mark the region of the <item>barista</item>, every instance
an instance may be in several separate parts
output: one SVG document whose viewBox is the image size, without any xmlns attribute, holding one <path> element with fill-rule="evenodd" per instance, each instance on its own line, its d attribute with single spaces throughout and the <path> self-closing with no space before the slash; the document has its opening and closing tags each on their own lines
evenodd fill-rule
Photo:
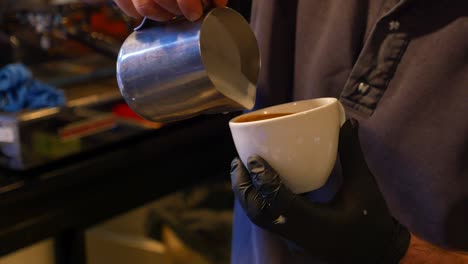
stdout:
<svg viewBox="0 0 468 264">
<path fill-rule="evenodd" d="M 282 184 L 280 176 L 259 156 L 250 157 L 247 169 L 236 159 L 232 162 L 231 173 L 233 188 L 237 198 L 235 212 L 232 263 L 239 263 L 368 263 L 468 263 L 468 256 L 461 251 L 468 251 L 468 165 L 467 157 L 468 111 L 468 73 L 467 2 L 463 0 L 450 1 L 384 0 L 315 1 L 305 0 L 256 0 L 253 7 L 252 24 L 259 41 L 262 57 L 263 70 L 260 76 L 257 108 L 293 100 L 330 96 L 340 98 L 351 119 L 342 128 L 339 147 L 342 173 L 338 173 L 330 179 L 343 178 L 340 190 L 330 195 L 326 187 L 304 197 L 293 194 Z M 182 14 L 193 22 L 202 16 L 202 7 L 198 0 L 115 0 L 116 4 L 132 17 L 146 16 L 155 20 L 163 21 Z M 216 0 L 215 6 L 224 6 L 227 0 Z"/>
</svg>

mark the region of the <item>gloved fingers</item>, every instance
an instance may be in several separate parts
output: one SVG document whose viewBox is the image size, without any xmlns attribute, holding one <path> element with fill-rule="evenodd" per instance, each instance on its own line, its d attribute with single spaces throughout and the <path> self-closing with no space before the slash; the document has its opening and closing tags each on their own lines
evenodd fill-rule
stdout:
<svg viewBox="0 0 468 264">
<path fill-rule="evenodd" d="M 255 223 L 264 221 L 268 221 L 269 215 L 266 213 L 268 205 L 261 195 L 253 185 L 248 171 L 246 169 L 239 158 L 235 158 L 231 163 L 231 179 L 232 189 L 236 198 L 250 219 Z"/>
<path fill-rule="evenodd" d="M 264 159 L 257 155 L 253 155 L 248 158 L 247 164 L 251 179 L 253 184 L 256 188 L 263 196 L 268 202 L 274 199 L 282 184 L 282 181 L 278 174 Z"/>
<path fill-rule="evenodd" d="M 317 204 L 307 200 L 293 193 L 287 186 L 283 184 L 279 174 L 261 157 L 255 155 L 250 157 L 249 157 L 247 165 L 251 176 L 253 185 L 258 191 L 262 195 L 263 199 L 267 202 L 270 214 L 275 217 L 282 216 L 286 218 L 291 217 L 300 217 L 299 215 L 307 214 L 309 218 L 318 221 L 322 219 L 323 214 L 330 214 L 333 209 L 326 204 Z"/>
<path fill-rule="evenodd" d="M 232 189 L 236 197 L 242 205 L 246 204 L 247 193 L 253 188 L 250 177 L 247 171 L 239 158 L 234 158 L 231 163 L 231 169 L 230 173 L 231 179 Z"/>
<path fill-rule="evenodd" d="M 279 175 L 276 172 L 265 160 L 258 156 L 253 156 L 248 159 L 247 165 L 249 170 L 245 168 L 240 160 L 236 158 L 231 164 L 231 178 L 233 191 L 237 199 L 251 221 L 261 227 L 279 231 L 284 228 L 282 224 L 290 222 L 296 223 L 306 216 L 308 221 L 320 223 L 325 219 L 323 215 L 329 215 L 333 209 L 321 204 L 315 204 L 306 200 L 291 192 L 282 182 Z"/>
<path fill-rule="evenodd" d="M 279 175 L 264 159 L 254 154 L 253 156 L 249 157 L 247 163 L 248 168 L 253 184 L 263 198 L 277 215 L 287 212 L 292 202 L 295 201 L 298 197 L 290 191 L 288 187 L 284 185 Z"/>
</svg>

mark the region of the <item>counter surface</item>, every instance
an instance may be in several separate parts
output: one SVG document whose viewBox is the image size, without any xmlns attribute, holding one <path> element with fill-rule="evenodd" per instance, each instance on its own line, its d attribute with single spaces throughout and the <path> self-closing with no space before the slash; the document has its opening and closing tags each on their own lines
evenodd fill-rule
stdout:
<svg viewBox="0 0 468 264">
<path fill-rule="evenodd" d="M 64 244 L 57 246 L 62 249 L 58 254 L 67 254 L 70 261 L 64 260 L 57 263 L 82 263 L 71 251 L 80 250 L 69 246 L 77 242 L 76 236 L 85 229 L 100 222 L 142 205 L 164 195 L 190 185 L 213 179 L 228 177 L 230 161 L 236 154 L 229 130 L 228 121 L 235 114 L 204 116 L 149 131 L 142 135 L 94 151 L 73 156 L 46 166 L 23 172 L 0 170 L 0 209 L 2 213 L 0 220 L 0 256 L 46 238 L 53 237 L 64 240 Z"/>
</svg>

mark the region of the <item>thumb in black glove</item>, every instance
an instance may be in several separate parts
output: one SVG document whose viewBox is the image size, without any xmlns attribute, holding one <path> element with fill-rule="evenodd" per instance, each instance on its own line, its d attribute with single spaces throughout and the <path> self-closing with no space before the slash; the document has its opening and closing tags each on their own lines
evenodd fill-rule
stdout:
<svg viewBox="0 0 468 264">
<path fill-rule="evenodd" d="M 325 261 L 333 263 L 398 263 L 405 253 L 409 243 L 410 233 L 391 216 L 386 204 L 373 176 L 369 170 L 362 154 L 358 137 L 358 126 L 357 121 L 349 120 L 341 127 L 340 136 L 339 151 L 343 174 L 343 185 L 332 201 L 326 204 L 315 204 L 307 200 L 302 196 L 294 194 L 282 183 L 281 178 L 268 163 L 258 156 L 253 156 L 248 159 L 248 171 L 238 158 L 233 160 L 231 166 L 231 174 L 232 186 L 234 193 L 250 220 L 257 225 L 278 234 L 299 246 L 312 256 L 320 258 Z"/>
</svg>

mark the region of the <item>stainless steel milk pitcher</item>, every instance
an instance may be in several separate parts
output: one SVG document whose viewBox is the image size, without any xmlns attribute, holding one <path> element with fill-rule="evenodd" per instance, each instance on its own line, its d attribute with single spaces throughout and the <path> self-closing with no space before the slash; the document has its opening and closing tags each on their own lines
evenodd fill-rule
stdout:
<svg viewBox="0 0 468 264">
<path fill-rule="evenodd" d="M 170 122 L 189 118 L 202 114 L 211 113 L 228 112 L 253 108 L 255 101 L 257 79 L 260 68 L 260 56 L 256 39 L 247 21 L 237 12 L 229 8 L 215 8 L 205 14 L 203 18 L 196 22 L 190 22 L 184 19 L 179 19 L 165 23 L 158 23 L 153 25 L 147 20 L 126 39 L 121 48 L 117 62 L 117 80 L 122 95 L 128 104 L 136 113 L 149 120 L 160 122 Z"/>
</svg>

